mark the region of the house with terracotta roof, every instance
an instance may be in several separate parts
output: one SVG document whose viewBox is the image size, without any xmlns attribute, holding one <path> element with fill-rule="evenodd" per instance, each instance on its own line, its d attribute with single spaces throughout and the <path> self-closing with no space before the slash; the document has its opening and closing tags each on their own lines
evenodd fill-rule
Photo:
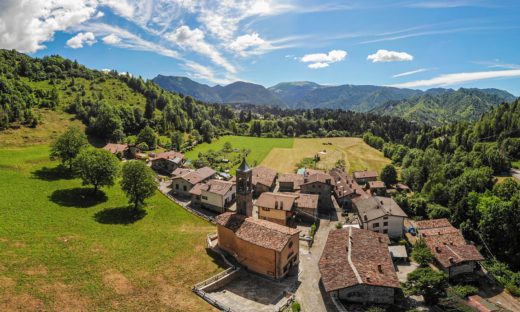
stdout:
<svg viewBox="0 0 520 312">
<path fill-rule="evenodd" d="M 165 152 L 156 154 L 155 156 L 150 159 L 152 169 L 158 172 L 163 173 L 168 175 L 172 175 L 173 171 L 178 168 L 183 166 L 186 160 L 182 153 L 173 151 L 168 151 L 170 152 Z"/>
<path fill-rule="evenodd" d="M 196 170 L 187 170 L 189 171 L 181 170 L 177 170 L 176 173 L 180 173 L 172 178 L 171 187 L 172 191 L 171 191 L 174 195 L 187 196 L 191 196 L 190 191 L 196 184 L 201 183 L 213 178 L 217 172 L 209 167 L 203 167 Z"/>
<path fill-rule="evenodd" d="M 319 268 L 322 283 L 326 292 L 342 300 L 353 303 L 372 304 L 393 304 L 400 285 L 388 247 L 389 239 L 387 235 L 353 227 L 349 227 L 330 231 L 321 257 L 319 261 Z"/>
<path fill-rule="evenodd" d="M 227 208 L 234 203 L 236 196 L 236 184 L 228 181 L 215 179 L 211 179 L 206 182 L 198 183 L 189 191 L 191 198 L 191 205 L 198 206 L 220 213 L 225 212 Z"/>
<path fill-rule="evenodd" d="M 257 197 L 264 192 L 269 192 L 273 190 L 275 186 L 276 182 L 277 172 L 269 168 L 261 166 L 252 168 L 252 180 L 254 191 L 254 196 Z"/>
<path fill-rule="evenodd" d="M 356 180 L 358 184 L 365 184 L 370 181 L 376 181 L 378 177 L 378 173 L 375 171 L 371 171 L 365 170 L 363 171 L 354 171 L 353 174 L 354 179 Z"/>
<path fill-rule="evenodd" d="M 133 159 L 136 158 L 136 153 L 137 155 L 140 151 L 137 147 L 128 145 L 129 144 L 108 143 L 102 148 L 121 158 Z"/>
<path fill-rule="evenodd" d="M 232 256 L 242 266 L 251 271 L 276 279 L 280 279 L 286 276 L 293 268 L 298 268 L 299 258 L 299 230 L 291 228 L 265 220 L 257 219 L 251 216 L 252 210 L 252 171 L 244 159 L 242 163 L 237 170 L 237 212 L 226 212 L 216 217 L 218 240 L 218 247 Z"/>
<path fill-rule="evenodd" d="M 392 198 L 376 196 L 358 200 L 353 203 L 357 213 L 358 218 L 361 228 L 381 233 L 386 234 L 393 239 L 399 239 L 403 237 L 404 229 L 404 218 L 408 218 L 406 214 Z"/>
<path fill-rule="evenodd" d="M 334 189 L 334 185 L 335 179 L 330 175 L 322 172 L 318 172 L 312 174 L 308 176 L 304 176 L 304 182 L 301 186 L 300 192 L 306 194 L 315 194 L 319 195 L 319 199 L 318 204 L 320 211 L 325 211 L 333 209 L 333 203 L 331 197 Z"/>
<path fill-rule="evenodd" d="M 282 192 L 295 192 L 299 191 L 301 186 L 304 182 L 304 175 L 300 174 L 292 173 L 287 173 L 285 174 L 281 174 L 278 179 L 279 187 L 279 191 Z"/>
<path fill-rule="evenodd" d="M 319 195 L 312 194 L 292 193 L 279 193 L 265 192 L 260 195 L 256 202 L 256 206 L 258 207 L 258 219 L 267 220 L 275 223 L 293 227 L 295 224 L 295 216 L 299 213 L 305 217 L 309 217 L 313 219 L 317 216 L 317 214 Z"/>
<path fill-rule="evenodd" d="M 484 258 L 475 246 L 467 243 L 460 230 L 453 227 L 447 219 L 435 219 L 433 220 L 415 221 L 413 224 L 417 231 L 418 235 L 426 244 L 434 256 L 436 264 L 446 272 L 450 279 L 462 275 L 470 276 L 480 268 L 478 262 L 484 260 Z"/>
<path fill-rule="evenodd" d="M 356 182 L 354 178 L 350 176 L 341 169 L 335 168 L 328 173 L 333 177 L 335 181 L 333 194 L 336 200 L 342 209 L 346 209 L 348 210 L 352 209 L 352 201 L 357 198 L 365 198 L 369 196 L 360 185 Z"/>
<path fill-rule="evenodd" d="M 366 184 L 367 188 L 367 191 L 373 196 L 386 196 L 386 186 L 384 182 L 382 181 L 370 181 Z"/>
</svg>

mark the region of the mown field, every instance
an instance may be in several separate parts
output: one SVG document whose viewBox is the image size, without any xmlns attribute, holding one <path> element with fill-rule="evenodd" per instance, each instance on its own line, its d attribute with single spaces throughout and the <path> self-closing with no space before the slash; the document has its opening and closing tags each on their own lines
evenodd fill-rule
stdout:
<svg viewBox="0 0 520 312">
<path fill-rule="evenodd" d="M 48 160 L 49 148 L 46 144 L 19 147 L 1 144 L 0 152 L 0 311 L 209 311 L 212 307 L 191 292 L 192 285 L 222 270 L 205 251 L 206 235 L 215 231 L 214 226 L 190 214 L 159 193 L 150 199 L 144 213 L 135 217 L 129 217 L 126 198 L 118 186 L 104 189 L 104 194 L 93 199 L 85 195 L 89 190 L 85 190 L 78 179 L 73 178 L 54 161 Z"/>
<path fill-rule="evenodd" d="M 238 136 L 225 136 L 215 140 L 211 144 L 203 143 L 196 146 L 193 150 L 189 151 L 185 154 L 187 158 L 192 160 L 197 159 L 200 152 L 204 153 L 210 150 L 216 151 L 221 150 L 226 142 L 231 143 L 233 148 L 244 149 L 248 149 L 252 152 L 248 153 L 247 160 L 252 167 L 256 164 L 260 164 L 264 159 L 273 149 L 278 148 L 290 149 L 294 146 L 295 139 L 289 138 L 262 138 Z"/>
<path fill-rule="evenodd" d="M 386 165 L 391 163 L 390 159 L 385 158 L 381 152 L 364 143 L 362 138 L 344 137 L 342 138 L 301 138 L 294 139 L 294 143 L 292 148 L 274 148 L 261 163 L 263 165 L 282 173 L 294 172 L 297 168 L 297 164 L 305 157 L 312 157 L 317 154 L 320 156 L 320 160 L 317 164 L 317 168 L 327 170 L 332 169 L 338 160 L 344 159 L 348 172 L 367 169 L 379 171 Z"/>
</svg>

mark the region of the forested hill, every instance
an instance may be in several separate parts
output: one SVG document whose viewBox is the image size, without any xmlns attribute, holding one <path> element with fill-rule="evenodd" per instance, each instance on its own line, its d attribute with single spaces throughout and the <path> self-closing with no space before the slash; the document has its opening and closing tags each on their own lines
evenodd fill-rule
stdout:
<svg viewBox="0 0 520 312">
<path fill-rule="evenodd" d="M 441 125 L 460 120 L 471 121 L 475 121 L 483 114 L 501 103 L 514 101 L 515 97 L 511 94 L 505 91 L 494 89 L 469 89 L 461 88 L 458 90 L 446 90 L 443 92 L 427 92 L 422 95 L 399 101 L 390 101 L 372 110 L 373 113 L 392 116 L 399 116 L 409 120 L 435 125 Z"/>
<path fill-rule="evenodd" d="M 49 56 L 41 59 L 33 58 L 15 51 L 0 50 L 0 129 L 23 127 L 36 127 L 45 120 L 46 113 L 50 110 L 73 114 L 86 125 L 87 132 L 106 141 L 121 142 L 132 140 L 145 129 L 145 133 L 150 133 L 150 128 L 157 134 L 163 135 L 163 139 L 182 136 L 183 133 L 189 134 L 189 141 L 209 141 L 213 138 L 224 134 L 249 135 L 269 137 L 318 136 L 339 136 L 362 135 L 364 131 L 370 131 L 389 140 L 399 140 L 407 133 L 416 133 L 421 127 L 396 117 L 322 109 L 323 110 L 278 110 L 276 114 L 253 112 L 249 109 L 216 104 L 206 104 L 195 100 L 189 96 L 185 96 L 165 90 L 152 81 L 113 71 L 105 72 L 89 69 L 73 61 L 57 56 Z"/>
<path fill-rule="evenodd" d="M 230 128 L 229 122 L 233 119 L 234 114 L 231 108 L 219 105 L 208 105 L 196 102 L 190 97 L 183 97 L 164 90 L 151 81 L 145 81 L 141 78 L 118 74 L 114 71 L 108 73 L 89 69 L 73 61 L 57 56 L 51 56 L 38 59 L 14 51 L 0 50 L 0 129 L 24 126 L 36 127 L 42 120 L 42 114 L 48 109 L 73 113 L 86 124 L 89 133 L 110 141 L 122 141 L 126 135 L 137 133 L 146 126 L 150 126 L 160 133 L 167 133 L 174 131 L 190 132 L 194 129 L 203 130 L 207 135 L 207 139 L 214 135 L 215 129 Z"/>
</svg>

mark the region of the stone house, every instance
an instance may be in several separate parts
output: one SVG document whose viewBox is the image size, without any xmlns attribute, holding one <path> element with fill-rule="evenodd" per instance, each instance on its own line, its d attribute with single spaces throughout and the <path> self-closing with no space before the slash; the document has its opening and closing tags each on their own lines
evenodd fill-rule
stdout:
<svg viewBox="0 0 520 312">
<path fill-rule="evenodd" d="M 178 168 L 183 166 L 186 160 L 183 154 L 178 152 L 172 151 L 168 151 L 170 152 L 165 152 L 156 154 L 155 156 L 150 159 L 151 164 L 151 168 L 156 171 L 165 174 L 170 175 Z"/>
<path fill-rule="evenodd" d="M 361 228 L 381 233 L 386 234 L 393 239 L 399 239 L 403 237 L 404 233 L 404 218 L 408 218 L 406 214 L 392 198 L 376 196 L 363 199 L 361 199 L 354 202 L 354 206 L 357 212 L 358 218 Z"/>
<path fill-rule="evenodd" d="M 363 185 L 371 181 L 376 181 L 378 177 L 378 173 L 375 171 L 371 171 L 365 170 L 363 171 L 354 171 L 353 174 L 354 178 L 358 184 L 362 184 Z"/>
<path fill-rule="evenodd" d="M 308 176 L 309 177 L 304 177 L 304 182 L 301 186 L 300 192 L 306 194 L 315 194 L 319 195 L 318 205 L 320 212 L 325 212 L 333 208 L 333 203 L 331 198 L 334 187 L 334 181 L 333 177 L 327 174 L 319 172 Z"/>
<path fill-rule="evenodd" d="M 295 202 L 295 208 L 298 215 L 304 218 L 309 219 L 315 220 L 318 215 L 318 209 L 319 195 L 315 194 L 292 193 L 298 196 Z"/>
<path fill-rule="evenodd" d="M 386 196 L 386 186 L 384 182 L 382 181 L 370 181 L 366 184 L 367 186 L 367 191 L 373 196 Z"/>
<path fill-rule="evenodd" d="M 353 200 L 359 198 L 367 198 L 368 196 L 361 186 L 351 177 L 342 170 L 337 168 L 330 170 L 329 174 L 333 177 L 335 181 L 333 194 L 337 202 L 342 209 L 343 210 L 351 210 Z"/>
<path fill-rule="evenodd" d="M 352 227 L 330 231 L 321 257 L 319 261 L 319 269 L 321 276 L 321 281 L 327 293 L 347 302 L 366 304 L 394 304 L 396 294 L 400 286 L 388 248 L 389 240 L 387 235 Z"/>
<path fill-rule="evenodd" d="M 286 276 L 293 268 L 298 268 L 299 258 L 299 230 L 291 228 L 271 222 L 251 217 L 252 211 L 252 171 L 244 160 L 237 170 L 237 213 L 226 212 L 216 217 L 218 240 L 218 247 L 232 256 L 238 263 L 249 270 L 274 279 L 280 279 Z"/>
<path fill-rule="evenodd" d="M 301 186 L 304 182 L 304 175 L 300 174 L 292 173 L 287 173 L 279 176 L 278 180 L 279 186 L 279 191 L 282 192 L 295 192 L 299 191 Z"/>
<path fill-rule="evenodd" d="M 196 184 L 204 182 L 214 177 L 216 173 L 216 171 L 208 167 L 204 167 L 196 170 L 177 170 L 173 172 L 179 175 L 175 175 L 172 179 L 171 187 L 173 195 L 187 196 L 185 197 L 191 196 L 190 191 Z"/>
<path fill-rule="evenodd" d="M 133 146 L 126 144 L 108 143 L 102 148 L 117 156 L 121 158 L 131 159 L 135 159 L 137 154 L 141 152 L 140 151 L 136 146 Z"/>
<path fill-rule="evenodd" d="M 197 184 L 190 190 L 191 198 L 191 205 L 198 206 L 220 213 L 222 213 L 234 203 L 236 196 L 236 186 L 234 183 L 227 181 L 215 179 L 211 179 L 206 182 Z"/>
<path fill-rule="evenodd" d="M 277 172 L 273 170 L 266 167 L 260 166 L 252 168 L 252 181 L 254 192 L 254 196 L 257 197 L 264 192 L 269 192 L 274 190 L 276 181 Z"/>
<path fill-rule="evenodd" d="M 474 245 L 467 243 L 462 234 L 461 231 L 452 226 L 450 222 L 446 219 L 435 219 L 433 220 L 414 221 L 414 227 L 416 228 L 419 238 L 423 239 L 426 244 L 434 256 L 436 264 L 445 272 L 447 273 L 450 279 L 463 275 L 471 278 L 474 272 L 478 270 L 480 266 L 478 262 L 484 260 L 484 258 Z"/>
<path fill-rule="evenodd" d="M 287 226 L 294 224 L 295 210 L 295 203 L 298 196 L 293 194 L 281 193 L 263 192 L 256 201 L 256 205 L 258 208 L 258 218 L 264 220 Z"/>
</svg>

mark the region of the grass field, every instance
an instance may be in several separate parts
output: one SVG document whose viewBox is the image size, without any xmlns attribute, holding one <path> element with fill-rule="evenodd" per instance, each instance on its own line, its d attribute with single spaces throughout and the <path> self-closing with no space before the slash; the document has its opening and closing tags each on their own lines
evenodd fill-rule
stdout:
<svg viewBox="0 0 520 312">
<path fill-rule="evenodd" d="M 250 149 L 251 153 L 247 156 L 247 160 L 250 165 L 260 164 L 271 151 L 272 149 L 279 148 L 289 149 L 293 147 L 294 139 L 290 138 L 262 138 L 238 136 L 225 136 L 213 141 L 211 144 L 205 143 L 199 144 L 193 150 L 189 151 L 185 154 L 188 159 L 197 159 L 198 155 L 200 152 L 204 153 L 211 149 L 215 151 L 222 149 L 226 142 L 230 142 L 234 148 L 245 149 Z"/>
<path fill-rule="evenodd" d="M 390 159 L 385 158 L 381 152 L 369 146 L 360 138 L 349 138 L 301 138 L 294 139 L 294 144 L 292 148 L 282 148 L 276 147 L 264 158 L 261 164 L 282 173 L 294 172 L 297 163 L 305 157 L 311 157 L 318 153 L 321 159 L 316 168 L 327 170 L 333 168 L 337 160 L 344 159 L 349 172 L 357 170 L 371 169 L 380 172 L 384 166 L 391 163 Z M 333 145 L 325 145 L 330 142 Z"/>
<path fill-rule="evenodd" d="M 118 185 L 104 190 L 104 196 L 98 196 L 95 200 L 82 198 L 85 193 L 80 181 L 69 177 L 55 162 L 48 159 L 49 146 L 42 144 L 29 147 L 1 147 L 0 153 L 0 311 L 50 311 L 155 311 L 162 310 L 185 311 L 203 311 L 212 310 L 210 306 L 191 292 L 192 285 L 222 270 L 205 251 L 206 234 L 214 232 L 214 226 L 190 214 L 159 193 L 149 200 L 145 215 L 130 219 L 126 213 L 127 201 Z"/>
</svg>

